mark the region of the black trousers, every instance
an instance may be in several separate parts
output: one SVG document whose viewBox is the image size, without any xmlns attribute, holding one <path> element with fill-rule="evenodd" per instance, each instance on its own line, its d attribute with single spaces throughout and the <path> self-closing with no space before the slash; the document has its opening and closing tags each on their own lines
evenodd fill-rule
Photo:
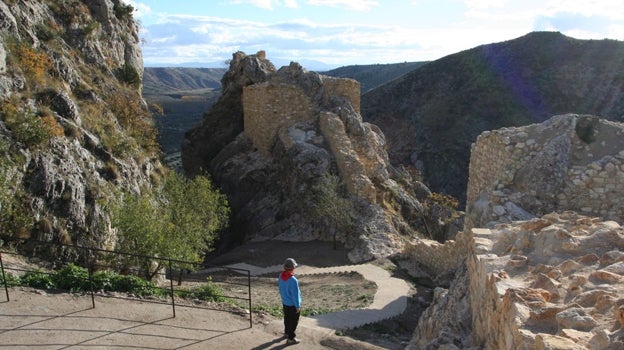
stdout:
<svg viewBox="0 0 624 350">
<path fill-rule="evenodd" d="M 283 305 L 284 321 L 284 331 L 289 339 L 294 339 L 296 336 L 295 331 L 298 325 L 300 314 L 297 310 L 296 307 L 292 306 Z"/>
</svg>

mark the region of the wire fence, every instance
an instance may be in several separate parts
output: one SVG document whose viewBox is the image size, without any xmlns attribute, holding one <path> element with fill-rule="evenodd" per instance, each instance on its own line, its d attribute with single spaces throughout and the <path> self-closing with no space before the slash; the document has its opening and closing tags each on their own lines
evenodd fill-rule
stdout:
<svg viewBox="0 0 624 350">
<path fill-rule="evenodd" d="M 61 243 L 19 239 L 12 237 L 0 237 L 0 270 L 6 298 L 5 302 L 10 302 L 10 293 L 9 272 L 17 276 L 24 276 L 34 273 L 52 276 L 72 264 L 86 269 L 86 274 L 75 274 L 70 277 L 81 281 L 91 299 L 92 307 L 96 307 L 96 297 L 136 300 L 141 302 L 171 305 L 173 316 L 176 317 L 176 307 L 223 311 L 219 304 L 202 300 L 209 297 L 216 301 L 226 301 L 248 310 L 250 329 L 252 325 L 251 275 L 249 270 L 243 269 L 211 265 L 160 257 L 143 255 Z M 147 281 L 152 281 L 155 293 L 138 293 L 133 289 L 117 291 L 102 287 L 100 275 L 108 270 L 119 276 L 138 276 Z M 17 256 L 13 261 L 24 259 L 38 264 L 17 264 L 6 261 L 10 255 Z M 225 288 L 233 294 L 224 295 L 218 285 L 232 284 L 235 288 Z M 52 261 L 49 257 L 55 257 Z"/>
</svg>

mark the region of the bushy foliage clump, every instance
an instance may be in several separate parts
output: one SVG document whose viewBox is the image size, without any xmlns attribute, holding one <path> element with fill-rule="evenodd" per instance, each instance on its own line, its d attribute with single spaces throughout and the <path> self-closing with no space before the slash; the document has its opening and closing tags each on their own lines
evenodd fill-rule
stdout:
<svg viewBox="0 0 624 350">
<path fill-rule="evenodd" d="M 90 278 L 87 268 L 71 264 L 57 271 L 47 272 L 40 270 L 27 271 L 22 277 L 6 272 L 4 279 L 0 273 L 0 286 L 6 282 L 8 287 L 21 286 L 26 286 L 38 289 L 58 289 L 65 290 L 75 293 L 94 291 L 108 291 L 121 292 L 143 297 L 148 296 L 168 296 L 167 291 L 151 282 L 134 275 L 124 275 L 111 271 L 104 270 L 94 272 Z M 226 301 L 222 290 L 209 279 L 205 284 L 187 290 L 176 290 L 175 293 L 178 297 L 188 299 L 196 299 L 210 301 Z"/>
<path fill-rule="evenodd" d="M 0 104 L 0 119 L 2 119 L 17 141 L 23 143 L 30 148 L 36 148 L 43 145 L 53 137 L 64 135 L 64 130 L 50 113 L 42 112 L 38 114 L 29 110 L 25 107 L 18 107 L 18 101 L 6 99 Z"/>
<path fill-rule="evenodd" d="M 32 80 L 35 84 L 43 84 L 48 71 L 48 70 L 52 68 L 53 61 L 47 53 L 40 50 L 35 49 L 29 45 L 19 42 L 9 46 L 11 51 L 17 59 L 19 66 L 24 72 L 28 80 Z"/>
<path fill-rule="evenodd" d="M 127 19 L 131 17 L 133 12 L 134 12 L 134 7 L 130 5 L 128 5 L 121 3 L 115 3 L 113 9 L 117 18 L 120 19 Z"/>
<path fill-rule="evenodd" d="M 114 204 L 111 211 L 113 223 L 118 229 L 118 246 L 120 250 L 148 256 L 161 256 L 183 261 L 200 262 L 204 254 L 212 249 L 212 245 L 221 230 L 228 224 L 229 208 L 225 196 L 213 188 L 211 181 L 207 177 L 198 176 L 190 180 L 175 172 L 170 172 L 164 180 L 162 186 L 152 192 L 139 195 L 127 193 L 121 196 L 121 200 Z M 161 267 L 146 264 L 141 266 L 150 280 Z"/>
<path fill-rule="evenodd" d="M 135 88 L 139 88 L 141 83 L 141 79 L 139 74 L 137 70 L 132 65 L 128 64 L 124 64 L 120 69 L 119 73 L 119 77 L 121 81 Z"/>
</svg>

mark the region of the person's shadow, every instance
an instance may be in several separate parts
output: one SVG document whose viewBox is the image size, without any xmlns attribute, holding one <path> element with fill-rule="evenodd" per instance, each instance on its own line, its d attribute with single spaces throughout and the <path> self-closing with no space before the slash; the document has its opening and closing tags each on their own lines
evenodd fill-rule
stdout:
<svg viewBox="0 0 624 350">
<path fill-rule="evenodd" d="M 292 345 L 297 345 L 295 344 L 287 344 L 286 341 L 286 337 L 281 336 L 269 342 L 262 344 L 251 349 L 252 350 L 274 349 L 284 349 Z"/>
</svg>

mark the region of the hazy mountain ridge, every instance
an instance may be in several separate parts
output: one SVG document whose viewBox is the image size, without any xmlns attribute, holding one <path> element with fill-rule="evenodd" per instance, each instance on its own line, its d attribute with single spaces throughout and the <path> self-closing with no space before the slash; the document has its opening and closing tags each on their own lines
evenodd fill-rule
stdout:
<svg viewBox="0 0 624 350">
<path fill-rule="evenodd" d="M 184 91 L 210 88 L 217 89 L 221 87 L 221 79 L 227 68 L 166 67 L 144 67 L 143 92 L 146 95 L 170 93 L 176 91 Z M 342 66 L 331 70 L 320 72 L 325 75 L 336 77 L 351 78 L 360 81 L 362 92 L 369 91 L 390 81 L 423 65 L 428 62 L 404 62 L 398 63 Z"/>
<path fill-rule="evenodd" d="M 145 67 L 143 79 L 143 93 L 146 95 L 170 93 L 177 91 L 181 91 L 205 89 L 220 89 L 221 85 L 221 79 L 226 70 L 225 68 L 201 68 L 179 67 Z"/>
<path fill-rule="evenodd" d="M 354 65 L 344 66 L 321 73 L 323 74 L 335 77 L 347 78 L 351 78 L 359 81 L 361 85 L 361 89 L 362 93 L 367 92 L 407 73 L 422 66 L 428 62 L 425 61 L 421 62 L 409 62 L 386 64 Z"/>
<path fill-rule="evenodd" d="M 451 194 L 463 200 L 466 192 L 470 146 L 482 131 L 541 122 L 553 115 L 571 112 L 597 115 L 607 119 L 620 120 L 624 119 L 624 43 L 612 40 L 578 40 L 553 32 L 535 32 L 513 40 L 481 46 L 454 54 L 429 63 L 362 96 L 362 115 L 365 120 L 379 125 L 387 136 L 390 157 L 393 162 L 418 167 L 433 190 Z"/>
</svg>

